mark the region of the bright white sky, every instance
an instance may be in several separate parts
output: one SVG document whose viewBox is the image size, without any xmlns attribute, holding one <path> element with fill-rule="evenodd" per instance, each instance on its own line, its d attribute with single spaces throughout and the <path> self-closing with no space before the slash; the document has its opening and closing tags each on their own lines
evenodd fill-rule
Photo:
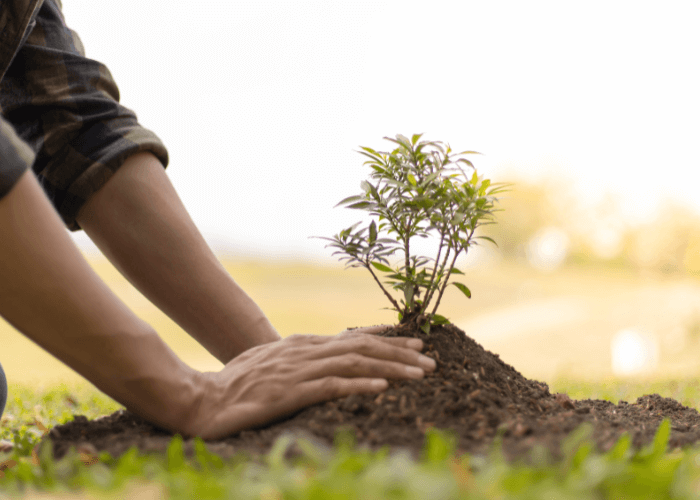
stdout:
<svg viewBox="0 0 700 500">
<path fill-rule="evenodd" d="M 569 176 L 582 196 L 596 201 L 606 189 L 620 194 L 627 212 L 641 218 L 651 216 L 660 193 L 670 193 L 700 208 L 700 163 L 697 148 L 700 137 L 700 91 L 698 9 L 696 2 L 543 2 L 277 1 L 63 0 L 67 24 L 80 34 L 88 56 L 106 63 L 120 87 L 122 103 L 136 112 L 142 124 L 157 133 L 169 149 L 171 161 L 167 171 L 191 215 L 213 247 L 226 243 L 235 251 L 282 258 L 302 256 L 331 262 L 330 250 L 310 235 L 330 236 L 360 219 L 360 213 L 333 207 L 341 198 L 361 192 L 359 186 L 370 170 L 356 151 L 360 145 L 386 150 L 393 145 L 381 137 L 425 132 L 424 139 L 449 142 L 455 151 L 473 149 L 485 155 L 473 158 L 478 171 L 496 182 L 512 182 L 516 175 L 539 177 L 553 171 Z M 75 241 L 90 241 L 80 232 Z"/>
</svg>

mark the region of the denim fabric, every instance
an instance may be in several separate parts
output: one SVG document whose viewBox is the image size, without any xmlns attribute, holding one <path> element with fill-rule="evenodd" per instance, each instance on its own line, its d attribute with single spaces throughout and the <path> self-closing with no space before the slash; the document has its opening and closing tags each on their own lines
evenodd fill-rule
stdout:
<svg viewBox="0 0 700 500">
<path fill-rule="evenodd" d="M 1 418 L 6 404 L 8 389 L 7 384 L 6 377 L 1 364 L 0 365 L 0 416 Z"/>
</svg>

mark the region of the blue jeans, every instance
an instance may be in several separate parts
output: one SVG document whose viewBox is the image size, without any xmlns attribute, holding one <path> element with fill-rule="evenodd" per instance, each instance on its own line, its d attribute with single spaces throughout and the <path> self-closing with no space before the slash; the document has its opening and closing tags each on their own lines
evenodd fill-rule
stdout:
<svg viewBox="0 0 700 500">
<path fill-rule="evenodd" d="M 6 377 L 1 364 L 0 365 L 0 417 L 2 416 L 5 406 L 7 398 L 7 394 L 8 390 L 7 384 Z"/>
</svg>

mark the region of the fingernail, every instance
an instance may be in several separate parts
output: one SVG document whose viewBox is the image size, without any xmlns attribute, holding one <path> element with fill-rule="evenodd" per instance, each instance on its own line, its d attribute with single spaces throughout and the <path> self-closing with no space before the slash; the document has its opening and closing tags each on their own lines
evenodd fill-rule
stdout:
<svg viewBox="0 0 700 500">
<path fill-rule="evenodd" d="M 384 379 L 376 379 L 371 381 L 371 387 L 376 390 L 383 390 L 387 388 L 388 386 L 388 381 Z"/>
<path fill-rule="evenodd" d="M 419 378 L 423 377 L 424 373 L 424 372 L 421 368 L 413 366 L 406 366 L 406 371 L 409 376 L 413 378 Z"/>
<path fill-rule="evenodd" d="M 436 361 L 433 359 L 422 354 L 420 354 L 419 357 L 419 364 L 423 369 L 428 370 L 434 370 L 436 367 Z"/>
<path fill-rule="evenodd" d="M 410 339 L 407 344 L 410 348 L 417 349 L 421 349 L 423 344 L 422 340 L 420 339 Z"/>
</svg>

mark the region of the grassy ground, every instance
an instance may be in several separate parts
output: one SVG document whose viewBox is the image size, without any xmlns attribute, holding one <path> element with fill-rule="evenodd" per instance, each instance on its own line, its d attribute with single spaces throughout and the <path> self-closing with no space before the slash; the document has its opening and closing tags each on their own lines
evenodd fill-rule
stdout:
<svg viewBox="0 0 700 500">
<path fill-rule="evenodd" d="M 10 397 L 0 431 L 0 438 L 15 441 L 15 452 L 0 457 L 6 468 L 0 482 L 0 495 L 13 494 L 23 498 L 162 498 L 594 498 L 696 498 L 700 492 L 700 451 L 663 453 L 663 428 L 657 446 L 634 456 L 624 450 L 624 441 L 605 458 L 590 452 L 584 432 L 572 440 L 569 459 L 556 468 L 506 466 L 495 456 L 484 462 L 465 457 L 453 457 L 448 440 L 434 434 L 427 440 L 425 460 L 418 464 L 357 452 L 339 440 L 335 457 L 321 457 L 311 448 L 305 460 L 293 465 L 280 462 L 279 454 L 272 453 L 265 467 L 244 461 L 225 463 L 201 449 L 196 461 L 183 460 L 177 438 L 173 442 L 167 457 L 140 457 L 129 453 L 119 460 L 75 454 L 57 464 L 31 453 L 44 431 L 79 414 L 92 418 L 115 411 L 120 407 L 6 324 L 0 321 L 1 360 L 10 381 Z M 610 269 L 566 268 L 549 275 L 512 263 L 469 269 L 463 281 L 470 287 L 474 298 L 467 300 L 456 291 L 444 299 L 440 311 L 472 337 L 527 376 L 548 382 L 553 391 L 570 393 L 571 397 L 634 401 L 638 396 L 655 392 L 697 409 L 700 396 L 698 380 L 700 285 L 696 279 L 638 275 Z M 383 310 L 385 300 L 361 269 L 345 270 L 306 264 L 232 261 L 224 262 L 231 275 L 261 306 L 283 337 L 295 333 L 334 334 L 347 327 L 394 322 L 394 314 Z M 93 258 L 90 263 L 121 299 L 144 320 L 149 321 L 183 360 L 201 370 L 216 370 L 222 365 L 128 284 L 108 262 Z M 654 333 L 659 338 L 660 358 L 657 369 L 625 380 L 611 376 L 610 339 L 621 328 L 638 327 Z"/>
<path fill-rule="evenodd" d="M 16 447 L 13 453 L 1 455 L 0 498 L 166 498 L 181 499 L 234 498 L 239 499 L 330 498 L 397 499 L 450 498 L 491 499 L 591 498 L 677 499 L 696 498 L 700 492 L 700 447 L 665 453 L 669 427 L 661 425 L 654 444 L 634 455 L 628 450 L 625 436 L 604 456 L 593 452 L 584 426 L 570 437 L 566 459 L 556 467 L 508 465 L 503 462 L 495 447 L 490 457 L 482 460 L 468 455 L 456 456 L 448 434 L 428 433 L 422 460 L 417 463 L 402 455 L 391 457 L 385 452 L 372 453 L 356 450 L 351 436 L 337 435 L 334 453 L 325 457 L 309 445 L 304 456 L 290 462 L 282 459 L 285 443 L 280 440 L 262 464 L 252 463 L 242 455 L 226 462 L 207 452 L 203 443 L 199 443 L 197 456 L 191 460 L 183 457 L 181 440 L 175 436 L 166 456 L 138 455 L 134 449 L 116 461 L 106 454 L 98 456 L 76 452 L 57 462 L 31 451 L 46 429 L 70 419 L 73 412 L 92 418 L 120 408 L 115 402 L 85 386 L 59 386 L 39 390 L 26 386 L 12 385 L 12 394 L 3 423 L 0 438 L 14 440 Z M 578 398 L 595 397 L 612 401 L 636 399 L 639 395 L 656 392 L 695 407 L 700 399 L 700 385 L 694 380 L 659 382 L 650 384 L 611 380 L 601 385 L 559 379 L 551 388 Z"/>
</svg>

